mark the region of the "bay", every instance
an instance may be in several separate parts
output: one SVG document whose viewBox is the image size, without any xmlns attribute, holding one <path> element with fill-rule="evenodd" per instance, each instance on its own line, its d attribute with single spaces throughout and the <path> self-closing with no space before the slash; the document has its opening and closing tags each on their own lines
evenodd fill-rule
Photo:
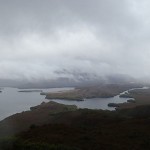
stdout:
<svg viewBox="0 0 150 150">
<path fill-rule="evenodd" d="M 40 95 L 40 92 L 20 92 L 18 91 L 27 90 L 27 91 L 30 90 L 30 91 L 34 90 L 34 89 L 23 89 L 11 88 L 7 87 L 9 88 L 1 88 L 0 99 L 0 120 L 1 120 L 13 114 L 18 113 L 24 111 L 30 110 L 30 107 L 35 106 L 40 104 L 44 101 L 49 101 L 47 100 L 46 100 L 44 95 Z M 35 89 L 35 90 L 41 90 L 45 92 L 49 92 L 48 91 L 52 92 L 56 92 L 60 91 L 74 89 L 72 88 L 52 88 L 48 89 Z"/>
</svg>

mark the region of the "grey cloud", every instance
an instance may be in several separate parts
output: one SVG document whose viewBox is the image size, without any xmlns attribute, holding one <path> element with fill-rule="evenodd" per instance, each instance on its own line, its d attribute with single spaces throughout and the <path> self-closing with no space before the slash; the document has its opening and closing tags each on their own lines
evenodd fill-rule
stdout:
<svg viewBox="0 0 150 150">
<path fill-rule="evenodd" d="M 126 74 L 137 77 L 148 76 L 150 73 L 147 68 L 148 68 L 150 64 L 149 39 L 150 35 L 149 24 L 149 8 L 150 4 L 148 0 L 144 2 L 137 0 L 114 0 L 116 1 L 108 0 L 43 0 L 45 1 L 37 0 L 0 0 L 0 68 L 0 78 L 17 79 L 53 79 L 59 77 L 68 77 L 73 78 L 78 76 L 86 78 L 87 73 L 91 77 L 99 77 L 111 74 Z"/>
<path fill-rule="evenodd" d="M 11 1 L 9 0 L 1 1 L 0 9 L 1 19 L 1 28 L 5 30 L 5 34 L 20 32 L 24 29 L 25 31 L 48 30 L 52 31 L 54 29 L 58 27 L 62 27 L 67 28 L 71 25 L 77 24 L 81 22 L 91 24 L 95 26 L 96 24 L 101 28 L 107 27 L 107 31 L 110 27 L 109 33 L 113 28 L 114 32 L 118 28 L 122 28 L 129 27 L 133 29 L 132 25 L 133 26 L 135 18 L 133 18 L 128 6 L 128 1 L 123 0 L 121 3 L 119 0 L 112 1 L 110 0 L 93 0 L 95 1 L 87 0 L 78 1 L 70 0 L 55 0 L 57 1 L 49 0 L 43 0 L 45 1 L 37 0 L 15 0 Z"/>
</svg>

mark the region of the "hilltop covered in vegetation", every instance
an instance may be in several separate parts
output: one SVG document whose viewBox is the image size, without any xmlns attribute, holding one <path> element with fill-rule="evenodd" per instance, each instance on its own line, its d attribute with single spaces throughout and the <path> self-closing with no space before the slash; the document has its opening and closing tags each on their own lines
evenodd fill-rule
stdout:
<svg viewBox="0 0 150 150">
<path fill-rule="evenodd" d="M 36 121 L 34 125 L 32 121 L 32 123 L 26 131 L 16 134 L 16 136 L 11 138 L 4 138 L 0 140 L 0 148 L 3 150 L 9 149 L 14 150 L 66 150 L 97 150 L 101 149 L 106 150 L 110 149 L 113 150 L 123 150 L 134 149 L 139 150 L 143 149 L 146 150 L 150 149 L 150 143 L 149 145 L 150 135 L 150 123 L 149 119 L 150 115 L 150 105 L 147 106 L 140 106 L 133 109 L 123 110 L 110 112 L 109 111 L 82 109 L 70 111 L 61 112 L 57 113 L 53 113 L 53 118 L 51 118 L 51 114 L 49 114 L 48 121 L 39 125 Z"/>
</svg>

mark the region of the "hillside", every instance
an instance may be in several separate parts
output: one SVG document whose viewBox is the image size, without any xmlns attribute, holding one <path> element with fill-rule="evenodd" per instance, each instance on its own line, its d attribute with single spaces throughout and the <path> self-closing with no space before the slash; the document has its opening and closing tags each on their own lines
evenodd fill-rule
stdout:
<svg viewBox="0 0 150 150">
<path fill-rule="evenodd" d="M 139 150 L 143 149 L 146 150 L 150 149 L 150 143 L 149 145 L 150 135 L 150 123 L 149 119 L 150 113 L 150 106 L 141 106 L 134 109 L 123 110 L 110 112 L 111 111 L 94 110 L 82 109 L 74 111 L 64 112 L 59 113 L 55 114 L 52 120 L 48 122 L 41 125 L 32 124 L 29 129 L 24 132 L 17 134 L 15 137 L 2 139 L 0 140 L 1 148 L 5 147 L 5 148 L 13 150 L 19 150 L 21 149 L 26 150 L 30 149 L 31 150 L 92 150 L 97 150 L 101 149 L 106 150 L 110 149 L 113 150 L 127 150 L 132 149 Z"/>
</svg>

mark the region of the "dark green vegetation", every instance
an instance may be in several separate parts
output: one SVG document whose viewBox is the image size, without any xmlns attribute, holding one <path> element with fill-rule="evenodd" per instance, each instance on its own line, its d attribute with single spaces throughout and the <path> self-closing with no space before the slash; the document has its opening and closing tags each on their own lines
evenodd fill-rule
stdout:
<svg viewBox="0 0 150 150">
<path fill-rule="evenodd" d="M 55 119 L 51 122 L 41 125 L 31 125 L 29 130 L 21 133 L 17 134 L 15 138 L 6 138 L 1 141 L 1 147 L 5 150 L 10 149 L 15 150 L 19 149 L 20 150 L 28 149 L 33 150 L 90 150 L 110 150 L 108 149 L 115 150 L 127 150 L 131 149 L 140 150 L 146 150 L 150 149 L 150 119 L 149 121 L 150 115 L 150 106 L 139 106 L 139 107 L 132 109 L 116 111 L 110 112 L 111 111 L 94 110 L 82 109 L 74 111 L 66 112 L 55 114 Z"/>
<path fill-rule="evenodd" d="M 79 150 L 79 149 L 72 147 L 66 146 L 59 144 L 55 145 L 53 144 L 41 143 L 43 142 L 39 143 L 33 143 L 33 142 L 31 143 L 15 137 L 10 137 L 12 138 L 8 138 L 0 139 L 0 150 Z"/>
<path fill-rule="evenodd" d="M 46 124 L 50 122 L 52 122 L 56 119 L 55 115 L 60 113 L 63 112 L 75 111 L 78 108 L 74 105 L 67 105 L 59 104 L 55 102 L 51 102 L 45 103 L 43 102 L 42 104 L 34 107 L 31 107 L 31 111 L 27 111 L 20 113 L 18 113 L 7 118 L 0 122 L 0 137 L 4 137 L 13 135 L 22 131 L 26 130 L 31 127 L 29 126 L 35 125 L 39 125 Z"/>
<path fill-rule="evenodd" d="M 46 99 L 61 99 L 74 100 L 81 101 L 79 100 L 84 100 L 86 98 L 108 98 L 113 97 L 126 90 L 136 87 L 140 87 L 142 85 L 133 84 L 123 85 L 111 84 L 107 84 L 109 85 L 94 86 L 88 87 L 84 87 L 69 91 L 56 93 L 41 93 L 42 95 L 46 95 Z"/>
</svg>

